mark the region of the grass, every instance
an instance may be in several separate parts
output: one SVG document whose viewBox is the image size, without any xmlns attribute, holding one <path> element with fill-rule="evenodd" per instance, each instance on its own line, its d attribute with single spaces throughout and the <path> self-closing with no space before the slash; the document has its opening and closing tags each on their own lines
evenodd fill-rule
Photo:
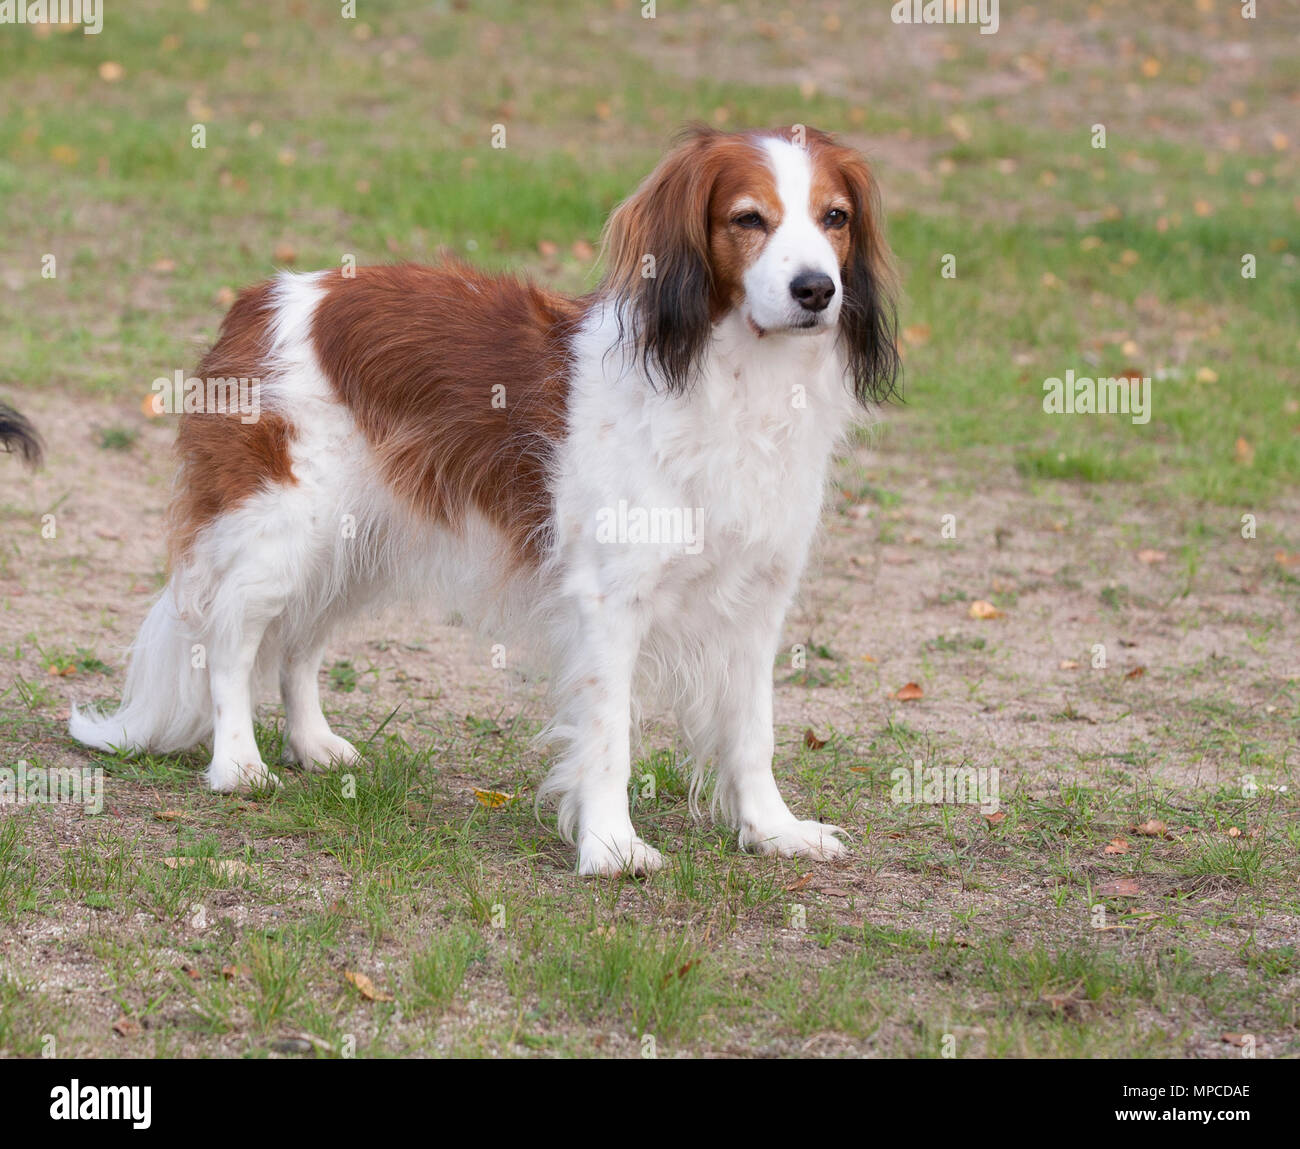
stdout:
<svg viewBox="0 0 1300 1149">
<path fill-rule="evenodd" d="M 689 763 L 655 730 L 633 770 L 633 817 L 670 863 L 649 882 L 577 883 L 568 849 L 534 813 L 536 712 L 483 691 L 466 714 L 392 673 L 419 635 L 332 661 L 321 682 L 328 707 L 366 756 L 344 774 L 287 775 L 282 790 L 230 799 L 200 789 L 203 754 L 92 758 L 110 778 L 104 815 L 37 806 L 0 815 L 0 920 L 15 939 L 0 967 L 0 1053 L 292 1056 L 810 1054 L 1111 1057 L 1225 1054 L 1222 1031 L 1261 1033 L 1271 1056 L 1300 1051 L 1294 934 L 1300 830 L 1294 808 L 1300 693 L 1285 675 L 1295 633 L 1258 599 L 1295 611 L 1296 568 L 1247 558 L 1229 593 L 1218 544 L 1256 514 L 1261 547 L 1298 549 L 1283 509 L 1300 473 L 1296 146 L 1269 142 L 1296 81 L 1293 59 L 1257 44 L 1250 77 L 1232 82 L 1205 19 L 1172 0 L 1137 16 L 1105 3 L 1070 16 L 1082 47 L 1068 60 L 1015 19 L 998 38 L 943 31 L 931 68 L 877 55 L 884 5 L 764 5 L 728 20 L 718 4 L 661 3 L 652 23 L 634 5 L 369 3 L 356 23 L 311 6 L 291 19 L 254 3 L 179 6 L 141 0 L 94 37 L 25 28 L 0 37 L 0 179 L 6 399 L 52 388 L 70 408 L 102 403 L 87 450 L 134 467 L 150 442 L 141 404 L 153 379 L 194 367 L 233 290 L 284 267 L 456 255 L 577 292 L 592 287 L 601 224 L 688 119 L 738 126 L 802 122 L 844 133 L 874 156 L 902 277 L 906 406 L 862 436 L 838 476 L 831 535 L 860 529 L 853 556 L 948 546 L 952 561 L 905 600 L 881 563 L 831 566 L 810 595 L 836 616 L 803 615 L 775 669 L 780 692 L 812 717 L 779 730 L 778 772 L 793 807 L 855 830 L 853 862 L 835 869 L 736 854 L 734 835 L 689 817 Z M 104 645 L 52 638 L 50 619 L 5 654 L 0 724 L 8 761 L 70 762 L 60 714 L 68 681 L 118 691 L 121 661 Z M 891 802 L 891 774 L 924 765 L 1006 765 L 1000 819 L 963 807 Z M 1092 377 L 1133 373 L 1152 378 L 1152 419 L 1046 414 L 1043 381 L 1069 371 Z M 47 593 L 89 599 L 106 578 L 80 545 L 62 552 Z M 1048 594 L 1058 596 L 1037 637 L 1071 643 L 1048 663 L 1015 643 L 1014 625 Z M 902 601 L 917 619 L 892 651 L 835 621 L 864 613 L 884 624 Z M 1131 562 L 1156 521 L 1173 540 L 1158 588 Z M 942 505 L 960 509 L 955 538 L 917 521 L 921 470 Z M 5 610 L 26 609 L 10 585 L 31 562 L 25 535 L 0 557 Z M 1043 535 L 1055 569 L 1027 575 L 1020 539 Z M 267 762 L 279 759 L 283 733 L 270 713 L 257 733 Z M 1156 663 L 1149 646 L 1173 632 L 1192 650 Z M 1066 545 L 1097 522 L 1120 521 L 1092 550 Z M 966 615 L 981 597 L 1011 616 L 994 627 Z M 1196 647 L 1201 634 L 1249 636 L 1228 653 Z M 977 576 L 955 565 L 972 537 L 985 543 Z M 917 711 L 890 700 L 909 679 L 926 686 Z M 28 509 L 3 503 L 0 519 L 27 528 Z M 867 605 L 846 598 L 845 584 L 873 587 Z M 1106 150 L 1089 144 L 1097 120 L 1109 127 Z M 513 795 L 488 809 L 473 788 Z M 52 508 L 77 520 L 76 491 Z M 980 502 L 1007 486 L 1015 503 Z"/>
</svg>

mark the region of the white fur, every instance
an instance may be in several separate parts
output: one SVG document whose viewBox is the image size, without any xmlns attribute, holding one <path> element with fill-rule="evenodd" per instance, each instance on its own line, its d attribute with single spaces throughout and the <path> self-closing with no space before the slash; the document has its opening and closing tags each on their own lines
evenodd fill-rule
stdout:
<svg viewBox="0 0 1300 1149">
<path fill-rule="evenodd" d="M 384 597 L 432 590 L 448 609 L 489 626 L 531 627 L 555 670 L 556 714 L 545 735 L 559 752 L 538 796 L 558 798 L 560 832 L 577 846 L 580 873 L 649 872 L 663 865 L 661 854 L 638 837 L 629 817 L 630 736 L 636 696 L 654 695 L 674 710 L 695 765 L 694 809 L 710 763 L 717 767 L 713 809 L 738 833 L 741 846 L 761 852 L 829 859 L 843 851 L 837 828 L 796 818 L 773 782 L 772 678 L 784 620 L 817 525 L 832 451 L 856 408 L 832 321 L 813 335 L 775 331 L 793 314 L 788 280 L 807 267 L 840 277 L 830 246 L 807 212 L 810 165 L 805 153 L 786 143 L 767 145 L 785 210 L 782 222 L 746 279 L 747 306 L 719 322 L 693 388 L 680 396 L 647 386 L 635 354 L 625 356 L 613 304 L 596 303 L 575 340 L 566 434 L 558 450 L 553 480 L 556 545 L 537 570 L 503 579 L 505 542 L 485 520 L 472 514 L 460 533 L 433 528 L 400 506 L 377 477 L 371 451 L 347 410 L 333 398 L 308 336 L 322 290 L 315 276 L 284 275 L 277 282 L 273 369 L 263 381 L 262 403 L 287 413 L 298 431 L 291 448 L 296 485 L 261 492 L 204 529 L 140 632 L 121 708 L 110 716 L 74 711 L 71 733 L 92 746 L 167 751 L 212 738 L 211 787 L 275 782 L 253 740 L 253 680 L 278 671 L 285 704 L 288 756 L 308 766 L 354 761 L 356 750 L 328 728 L 315 685 L 324 643 L 335 623 Z M 704 509 L 698 549 L 674 542 L 601 541 L 596 523 L 621 500 L 643 509 Z M 760 338 L 748 324 L 751 317 L 770 333 Z"/>
</svg>

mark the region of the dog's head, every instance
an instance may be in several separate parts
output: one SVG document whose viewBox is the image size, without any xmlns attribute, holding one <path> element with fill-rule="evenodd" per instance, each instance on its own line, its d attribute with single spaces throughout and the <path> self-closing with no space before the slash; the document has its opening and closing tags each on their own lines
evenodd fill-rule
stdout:
<svg viewBox="0 0 1300 1149">
<path fill-rule="evenodd" d="M 648 366 L 653 366 L 671 391 L 686 389 L 710 338 L 711 326 L 732 311 L 740 313 L 755 338 L 840 338 L 858 399 L 882 401 L 893 392 L 899 369 L 891 260 L 880 229 L 879 195 L 866 160 L 825 133 L 799 126 L 775 131 L 732 134 L 694 128 L 610 218 L 605 237 L 609 271 L 605 285 L 624 309 Z"/>
</svg>

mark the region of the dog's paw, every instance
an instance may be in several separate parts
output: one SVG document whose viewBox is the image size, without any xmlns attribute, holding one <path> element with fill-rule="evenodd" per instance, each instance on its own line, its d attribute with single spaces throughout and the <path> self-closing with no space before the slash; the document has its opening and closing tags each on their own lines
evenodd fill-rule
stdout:
<svg viewBox="0 0 1300 1149">
<path fill-rule="evenodd" d="M 209 767 L 206 776 L 211 791 L 227 793 L 242 789 L 273 789 L 282 785 L 277 777 L 260 759 L 250 763 L 237 764 L 232 762 L 219 764 L 214 760 Z"/>
<path fill-rule="evenodd" d="M 740 843 L 742 848 L 758 854 L 777 855 L 788 858 L 799 857 L 820 861 L 826 861 L 846 855 L 850 851 L 836 836 L 845 834 L 844 830 L 836 826 L 815 821 L 790 820 L 758 828 L 749 826 L 741 830 Z"/>
<path fill-rule="evenodd" d="M 291 734 L 282 753 L 283 761 L 297 764 L 307 771 L 318 772 L 341 766 L 348 767 L 356 764 L 360 759 L 360 754 L 349 741 L 331 732 L 327 731 L 320 734 L 295 738 Z"/>
<path fill-rule="evenodd" d="M 578 874 L 585 876 L 648 875 L 663 868 L 664 860 L 660 852 L 630 832 L 613 832 L 585 831 L 579 837 Z"/>
</svg>

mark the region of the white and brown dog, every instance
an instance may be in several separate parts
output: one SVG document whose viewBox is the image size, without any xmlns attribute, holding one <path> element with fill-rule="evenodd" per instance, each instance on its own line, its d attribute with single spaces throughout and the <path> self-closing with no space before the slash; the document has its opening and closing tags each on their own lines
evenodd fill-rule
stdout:
<svg viewBox="0 0 1300 1149">
<path fill-rule="evenodd" d="M 560 833 L 577 844 L 579 873 L 652 872 L 663 860 L 631 824 L 628 796 L 634 694 L 649 689 L 673 708 L 696 770 L 692 807 L 708 765 L 717 771 L 713 806 L 749 850 L 825 860 L 843 851 L 836 827 L 795 817 L 773 781 L 773 670 L 785 617 L 817 526 L 832 452 L 862 405 L 888 395 L 898 372 L 890 269 L 874 182 L 862 156 L 822 133 L 803 128 L 735 134 L 693 130 L 611 217 L 606 232 L 607 275 L 594 294 L 576 299 L 455 263 L 286 274 L 239 296 L 198 376 L 256 380 L 260 418 L 249 420 L 228 409 L 183 415 L 177 444 L 182 466 L 170 524 L 172 577 L 137 638 L 120 708 L 110 714 L 74 709 L 70 733 L 95 748 L 168 752 L 211 742 L 210 787 L 274 783 L 253 739 L 254 682 L 277 673 L 286 711 L 286 758 L 311 768 L 355 761 L 358 751 L 329 727 L 319 704 L 318 673 L 328 635 L 339 622 L 396 594 L 430 593 L 456 614 L 536 641 L 552 668 L 557 707 L 547 735 L 560 749 L 539 795 L 558 798 Z M 691 538 L 671 528 L 703 510 Z"/>
</svg>

